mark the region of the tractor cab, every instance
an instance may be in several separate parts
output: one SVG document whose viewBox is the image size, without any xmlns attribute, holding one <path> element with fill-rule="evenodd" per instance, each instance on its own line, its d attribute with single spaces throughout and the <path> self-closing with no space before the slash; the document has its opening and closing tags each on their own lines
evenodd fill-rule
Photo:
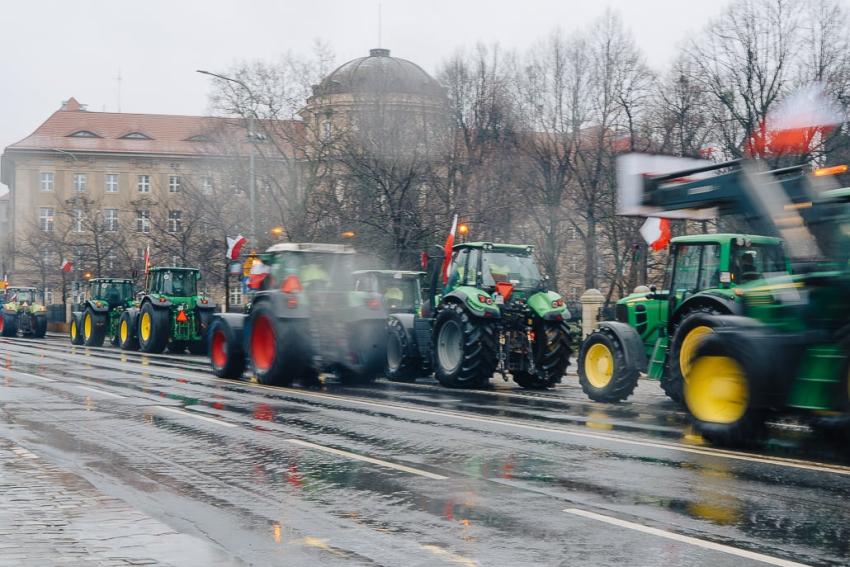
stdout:
<svg viewBox="0 0 850 567">
<path fill-rule="evenodd" d="M 267 289 L 279 289 L 287 293 L 298 292 L 349 292 L 352 288 L 352 272 L 354 268 L 355 252 L 352 247 L 343 245 L 310 243 L 286 243 L 273 246 L 260 256 L 264 264 L 268 266 L 267 282 L 263 285 Z"/>
<path fill-rule="evenodd" d="M 195 268 L 169 267 L 157 267 L 151 269 L 149 274 L 148 289 L 148 294 L 170 297 L 182 298 L 193 297 L 197 295 L 197 282 L 200 278 L 200 271 Z"/>
<path fill-rule="evenodd" d="M 107 303 L 110 309 L 127 306 L 135 300 L 135 288 L 132 280 L 128 279 L 102 278 L 96 278 L 89 281 L 89 291 L 90 299 L 105 302 Z"/>
<path fill-rule="evenodd" d="M 385 305 L 389 313 L 417 313 L 421 305 L 421 282 L 425 272 L 415 271 L 381 270 L 364 270 L 354 272 L 354 291 L 364 291 L 381 294 Z"/>
<path fill-rule="evenodd" d="M 5 297 L 2 303 L 12 303 L 20 305 L 22 307 L 30 306 L 36 303 L 37 293 L 37 289 L 30 287 L 10 287 L 6 289 Z"/>
</svg>

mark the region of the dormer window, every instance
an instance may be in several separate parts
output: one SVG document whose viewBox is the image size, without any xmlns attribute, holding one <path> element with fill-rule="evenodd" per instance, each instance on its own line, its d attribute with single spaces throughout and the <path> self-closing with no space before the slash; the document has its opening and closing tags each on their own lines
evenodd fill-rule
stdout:
<svg viewBox="0 0 850 567">
<path fill-rule="evenodd" d="M 141 132 L 134 131 L 124 135 L 120 139 L 144 140 L 152 140 L 151 137 Z"/>
<path fill-rule="evenodd" d="M 90 131 L 86 130 L 82 130 L 71 133 L 67 137 L 84 138 L 99 138 L 102 137 Z"/>
</svg>

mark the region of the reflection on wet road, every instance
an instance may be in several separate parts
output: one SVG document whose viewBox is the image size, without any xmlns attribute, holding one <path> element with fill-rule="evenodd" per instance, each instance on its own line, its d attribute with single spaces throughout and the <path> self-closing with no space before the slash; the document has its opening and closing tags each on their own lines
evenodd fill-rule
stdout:
<svg viewBox="0 0 850 567">
<path fill-rule="evenodd" d="M 204 359 L 73 347 L 58 338 L 45 341 L 0 340 L 0 434 L 7 439 L 184 534 L 201 537 L 244 563 L 348 565 L 844 565 L 850 556 L 850 466 L 847 445 L 817 438 L 799 425 L 776 424 L 770 443 L 757 453 L 722 451 L 706 446 L 688 428 L 686 416 L 660 394 L 656 383 L 642 383 L 632 401 L 614 407 L 585 400 L 573 377 L 551 392 L 526 392 L 498 382 L 488 391 L 447 391 L 426 380 L 413 384 L 378 383 L 365 388 L 274 388 L 213 378 Z"/>
</svg>

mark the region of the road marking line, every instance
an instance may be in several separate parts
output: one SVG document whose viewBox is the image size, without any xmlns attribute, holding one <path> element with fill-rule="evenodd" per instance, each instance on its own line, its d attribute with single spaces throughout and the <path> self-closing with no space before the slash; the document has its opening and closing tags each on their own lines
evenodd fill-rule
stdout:
<svg viewBox="0 0 850 567">
<path fill-rule="evenodd" d="M 494 423 L 510 427 L 560 434 L 575 437 L 609 441 L 623 444 L 684 452 L 701 455 L 768 464 L 821 472 L 827 472 L 844 475 L 850 475 L 850 468 L 819 463 L 812 463 L 777 457 L 763 457 L 717 449 L 692 447 L 632 439 L 611 435 L 567 430 L 509 421 L 497 418 L 483 418 L 446 411 L 439 411 L 359 400 L 332 395 L 271 386 L 253 385 L 255 387 L 279 392 L 283 390 L 306 396 L 343 401 L 355 404 L 429 415 L 436 415 L 492 425 Z"/>
<path fill-rule="evenodd" d="M 38 459 L 39 457 L 35 454 L 23 447 L 19 446 L 14 446 L 11 450 L 16 454 L 21 457 L 31 459 Z"/>
<path fill-rule="evenodd" d="M 90 391 L 115 398 L 123 399 L 126 397 L 116 394 L 95 388 L 77 384 L 73 384 L 78 388 Z"/>
<path fill-rule="evenodd" d="M 237 425 L 217 419 L 199 415 L 197 413 L 180 409 L 163 406 L 153 406 L 157 409 L 172 412 L 184 416 L 190 417 L 209 422 L 226 427 L 237 427 Z"/>
<path fill-rule="evenodd" d="M 674 532 L 659 529 L 576 508 L 568 508 L 563 510 L 565 512 L 617 526 L 668 539 L 681 542 L 700 547 L 782 567 L 810 567 L 805 564 L 766 555 L 726 545 L 679 534 Z"/>
<path fill-rule="evenodd" d="M 43 381 L 50 382 L 56 382 L 56 380 L 49 378 L 29 373 L 16 370 L 6 370 L 5 373 L 7 374 L 11 373 L 18 374 L 24 376 L 38 379 Z"/>
<path fill-rule="evenodd" d="M 298 439 L 286 439 L 289 443 L 333 454 L 345 457 L 350 459 L 357 460 L 418 475 L 435 480 L 446 480 L 448 477 L 422 470 L 354 453 L 305 441 Z"/>
<path fill-rule="evenodd" d="M 426 550 L 449 561 L 468 567 L 478 567 L 479 563 L 472 559 L 459 555 L 433 544 L 421 544 L 421 547 Z"/>
</svg>

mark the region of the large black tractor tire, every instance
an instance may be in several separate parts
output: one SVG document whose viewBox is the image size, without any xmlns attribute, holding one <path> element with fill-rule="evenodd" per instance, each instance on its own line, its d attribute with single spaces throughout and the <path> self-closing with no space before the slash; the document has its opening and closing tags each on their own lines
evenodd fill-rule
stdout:
<svg viewBox="0 0 850 567">
<path fill-rule="evenodd" d="M 764 381 L 761 377 L 771 369 L 770 354 L 758 351 L 749 340 L 743 340 L 740 334 L 717 334 L 713 333 L 703 338 L 697 348 L 683 393 L 686 407 L 690 413 L 695 430 L 707 440 L 717 445 L 737 447 L 754 445 L 765 436 L 765 412 L 755 401 L 761 395 Z"/>
<path fill-rule="evenodd" d="M 639 369 L 627 363 L 625 346 L 614 332 L 605 328 L 597 328 L 583 341 L 578 360 L 578 373 L 580 386 L 585 394 L 592 400 L 600 402 L 613 403 L 627 399 L 637 386 L 640 373 Z"/>
<path fill-rule="evenodd" d="M 569 329 L 565 323 L 537 320 L 534 325 L 535 339 L 533 346 L 533 355 L 537 372 L 533 373 L 523 372 L 514 372 L 513 377 L 514 382 L 526 389 L 545 389 L 553 387 L 561 381 L 566 372 L 571 354 Z"/>
<path fill-rule="evenodd" d="M 7 314 L 3 314 L 3 320 L 1 333 L 3 337 L 16 337 L 18 330 L 18 323 L 17 314 L 5 313 Z"/>
<path fill-rule="evenodd" d="M 125 311 L 120 315 L 118 326 L 118 345 L 122 350 L 129 351 L 135 351 L 139 349 L 139 345 L 137 329 L 137 317 L 129 311 Z"/>
<path fill-rule="evenodd" d="M 157 309 L 149 302 L 144 302 L 139 313 L 138 328 L 138 337 L 140 348 L 144 353 L 162 353 L 168 343 L 169 335 L 169 316 L 170 314 L 168 309 Z"/>
<path fill-rule="evenodd" d="M 350 347 L 354 358 L 358 361 L 356 367 L 343 369 L 339 373 L 340 382 L 345 385 L 365 385 L 373 383 L 375 379 L 383 374 L 387 360 L 386 325 L 385 320 L 355 322 L 350 330 Z"/>
<path fill-rule="evenodd" d="M 105 337 L 107 328 L 108 314 L 94 311 L 91 307 L 87 307 L 82 316 L 82 323 L 83 337 L 85 346 L 94 347 L 102 347 Z"/>
<path fill-rule="evenodd" d="M 77 345 L 75 346 L 83 345 L 85 340 L 82 331 L 82 314 L 77 312 L 72 312 L 71 316 L 71 320 L 69 324 L 69 337 L 72 345 Z"/>
<path fill-rule="evenodd" d="M 398 319 L 390 318 L 387 324 L 386 371 L 386 376 L 390 381 L 401 382 L 414 382 L 417 376 L 423 375 L 423 362 L 415 345 L 412 345 L 407 331 Z"/>
<path fill-rule="evenodd" d="M 248 346 L 252 363 L 258 382 L 265 385 L 287 386 L 307 372 L 306 353 L 301 347 L 299 338 L 295 332 L 291 323 L 278 318 L 271 306 L 264 303 L 252 308 L 249 324 L 250 331 Z"/>
<path fill-rule="evenodd" d="M 203 355 L 207 354 L 207 349 L 209 344 L 210 330 L 213 319 L 213 312 L 208 309 L 197 309 L 196 314 L 199 325 L 199 334 L 201 339 L 197 341 L 190 341 L 187 345 L 190 353 L 196 355 Z"/>
<path fill-rule="evenodd" d="M 210 359 L 213 372 L 218 377 L 230 379 L 240 379 L 246 367 L 246 359 L 240 338 L 225 321 L 217 318 L 212 324 L 209 330 L 210 340 Z"/>
<path fill-rule="evenodd" d="M 492 327 L 482 320 L 476 319 L 458 304 L 451 303 L 442 308 L 436 318 L 432 346 L 434 354 L 435 376 L 442 386 L 453 388 L 479 388 L 486 387 L 495 370 L 497 363 L 496 342 Z"/>
<path fill-rule="evenodd" d="M 33 315 L 33 330 L 32 334 L 33 338 L 43 338 L 46 336 L 48 320 L 46 315 L 42 314 L 43 315 Z"/>
<path fill-rule="evenodd" d="M 685 379 L 690 366 L 690 361 L 693 357 L 699 344 L 706 334 L 712 332 L 716 325 L 722 324 L 723 318 L 715 316 L 723 314 L 719 309 L 705 306 L 690 311 L 682 315 L 673 330 L 666 370 L 660 381 L 660 385 L 665 394 L 673 401 L 680 404 L 684 403 L 683 391 Z M 683 346 L 685 351 L 683 357 Z"/>
</svg>

